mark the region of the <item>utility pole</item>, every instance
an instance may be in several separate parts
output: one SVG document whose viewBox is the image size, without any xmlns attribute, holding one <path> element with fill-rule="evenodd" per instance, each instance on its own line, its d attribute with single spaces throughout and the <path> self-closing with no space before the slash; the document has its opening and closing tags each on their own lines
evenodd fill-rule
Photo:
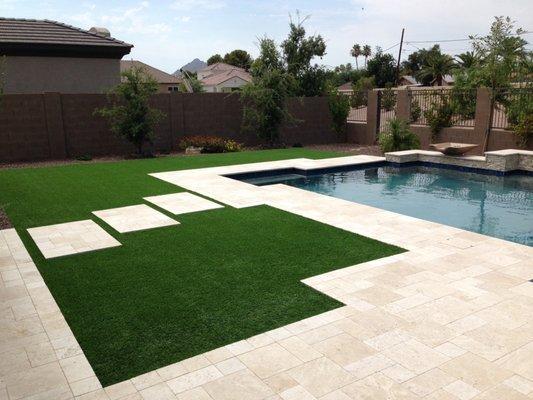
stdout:
<svg viewBox="0 0 533 400">
<path fill-rule="evenodd" d="M 400 79 L 400 63 L 402 48 L 403 44 L 404 34 L 405 28 L 402 28 L 401 38 L 400 42 L 398 58 L 397 63 L 396 79 L 396 83 L 398 86 Z"/>
</svg>

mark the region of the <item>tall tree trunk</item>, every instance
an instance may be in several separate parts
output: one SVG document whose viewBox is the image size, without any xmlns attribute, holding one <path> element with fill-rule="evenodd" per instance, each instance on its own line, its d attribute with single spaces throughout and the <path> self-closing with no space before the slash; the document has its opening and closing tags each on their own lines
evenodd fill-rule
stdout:
<svg viewBox="0 0 533 400">
<path fill-rule="evenodd" d="M 358 57 L 355 57 L 356 65 L 356 69 L 358 69 Z"/>
</svg>

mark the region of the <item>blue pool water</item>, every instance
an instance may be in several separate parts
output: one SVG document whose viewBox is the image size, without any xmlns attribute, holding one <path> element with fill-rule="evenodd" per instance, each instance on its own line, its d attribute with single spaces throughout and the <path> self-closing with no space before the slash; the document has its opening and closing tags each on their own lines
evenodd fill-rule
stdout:
<svg viewBox="0 0 533 400">
<path fill-rule="evenodd" d="M 496 176 L 417 165 L 399 168 L 394 166 L 383 165 L 358 169 L 307 176 L 291 172 L 283 175 L 246 178 L 242 180 L 259 185 L 280 183 L 387 210 L 476 232 L 483 234 L 533 246 L 533 176 L 519 175 Z"/>
</svg>

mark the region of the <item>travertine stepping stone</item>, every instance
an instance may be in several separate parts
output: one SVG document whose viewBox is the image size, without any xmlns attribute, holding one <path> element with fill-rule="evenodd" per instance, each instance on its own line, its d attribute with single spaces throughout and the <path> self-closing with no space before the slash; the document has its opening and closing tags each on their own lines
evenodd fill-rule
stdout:
<svg viewBox="0 0 533 400">
<path fill-rule="evenodd" d="M 178 214 L 189 213 L 219 208 L 223 208 L 223 206 L 188 192 L 181 192 L 172 194 L 156 196 L 146 197 L 143 199 L 157 206 L 174 214 Z"/>
<path fill-rule="evenodd" d="M 84 220 L 27 229 L 30 235 L 45 258 L 51 258 L 106 248 L 120 246 L 121 244 L 96 223 L 91 220 Z"/>
<path fill-rule="evenodd" d="M 137 205 L 97 211 L 93 211 L 93 214 L 100 218 L 120 233 L 143 230 L 174 225 L 180 224 L 179 223 L 160 212 L 146 205 L 142 204 L 141 205 Z"/>
</svg>

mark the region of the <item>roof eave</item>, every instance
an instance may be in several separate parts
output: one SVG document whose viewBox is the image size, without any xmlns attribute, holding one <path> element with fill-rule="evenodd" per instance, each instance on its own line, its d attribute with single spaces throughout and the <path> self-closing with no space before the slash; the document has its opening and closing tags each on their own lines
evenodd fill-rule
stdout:
<svg viewBox="0 0 533 400">
<path fill-rule="evenodd" d="M 120 59 L 131 52 L 132 45 L 113 45 L 109 46 L 93 45 L 76 45 L 70 44 L 40 43 L 0 42 L 0 55 L 13 56 L 36 56 L 59 57 L 101 58 L 105 58 Z"/>
</svg>

